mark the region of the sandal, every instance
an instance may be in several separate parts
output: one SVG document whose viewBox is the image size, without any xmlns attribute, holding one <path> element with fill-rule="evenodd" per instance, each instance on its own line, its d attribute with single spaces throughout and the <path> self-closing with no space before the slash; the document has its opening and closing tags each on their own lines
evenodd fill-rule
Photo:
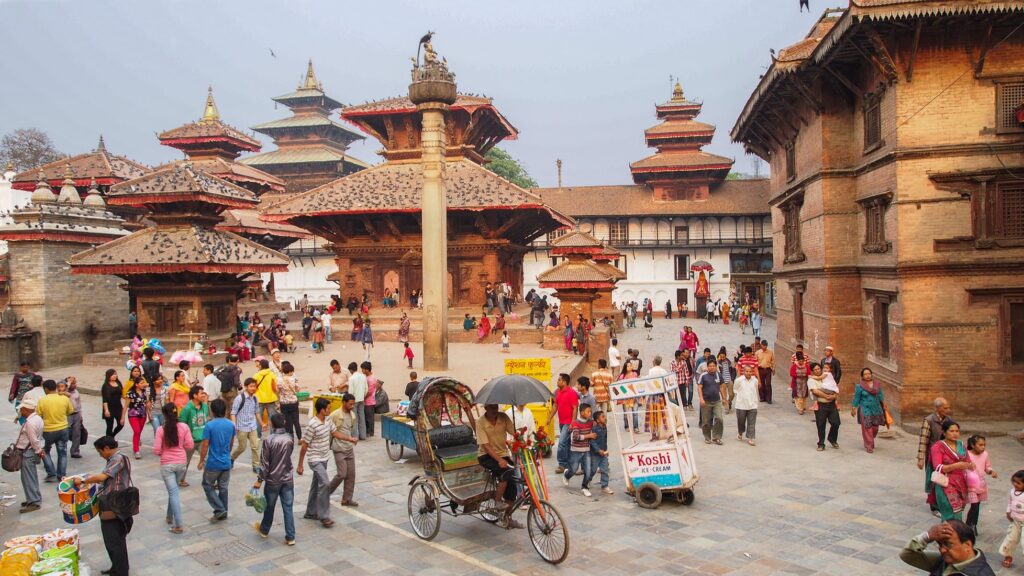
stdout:
<svg viewBox="0 0 1024 576">
<path fill-rule="evenodd" d="M 180 488 L 181 487 L 188 487 L 190 486 L 188 482 L 183 481 L 178 484 Z"/>
<path fill-rule="evenodd" d="M 1013 558 L 1009 556 L 1008 556 L 1006 557 L 1005 557 L 1002 563 L 1002 567 L 1007 568 L 1011 568 L 1013 564 Z"/>
</svg>

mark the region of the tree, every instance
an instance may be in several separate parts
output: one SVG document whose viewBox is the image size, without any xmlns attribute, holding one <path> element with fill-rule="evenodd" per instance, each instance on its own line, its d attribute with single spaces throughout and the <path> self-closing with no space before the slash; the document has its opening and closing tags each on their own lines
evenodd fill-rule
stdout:
<svg viewBox="0 0 1024 576">
<path fill-rule="evenodd" d="M 485 168 L 519 186 L 523 188 L 534 188 L 538 187 L 538 183 L 532 178 L 520 163 L 505 151 L 497 147 L 493 147 L 486 153 L 485 158 L 490 161 L 485 165 Z"/>
<path fill-rule="evenodd" d="M 65 156 L 56 149 L 48 134 L 36 128 L 17 129 L 0 139 L 0 169 L 9 163 L 13 164 L 15 172 L 22 172 L 60 159 Z"/>
</svg>

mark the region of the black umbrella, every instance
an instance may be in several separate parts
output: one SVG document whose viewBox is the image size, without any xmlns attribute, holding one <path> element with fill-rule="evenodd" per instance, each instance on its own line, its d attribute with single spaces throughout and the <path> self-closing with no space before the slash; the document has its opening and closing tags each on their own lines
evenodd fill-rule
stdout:
<svg viewBox="0 0 1024 576">
<path fill-rule="evenodd" d="M 532 377 L 521 375 L 504 375 L 493 379 L 483 386 L 476 395 L 476 403 L 481 404 L 507 404 L 518 405 L 539 402 L 547 402 L 552 396 L 550 390 L 540 381 Z"/>
</svg>

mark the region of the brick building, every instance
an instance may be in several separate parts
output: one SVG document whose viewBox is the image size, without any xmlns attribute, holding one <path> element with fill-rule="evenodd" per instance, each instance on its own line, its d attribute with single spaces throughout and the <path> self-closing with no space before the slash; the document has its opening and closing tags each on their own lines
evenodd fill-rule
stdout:
<svg viewBox="0 0 1024 576">
<path fill-rule="evenodd" d="M 732 129 L 732 138 L 771 163 L 771 204 L 778 317 L 777 356 L 788 359 L 797 344 L 803 344 L 813 358 L 821 358 L 825 344 L 832 344 L 847 368 L 842 390 L 848 397 L 862 365 L 871 368 L 883 384 L 890 408 L 909 420 L 927 413 L 935 396 L 945 395 L 962 418 L 1019 418 L 1024 415 L 1024 249 L 1024 128 L 1016 111 L 1024 104 L 1024 4 L 1004 1 L 852 0 L 847 9 L 827 11 L 804 39 L 776 54 Z"/>
</svg>

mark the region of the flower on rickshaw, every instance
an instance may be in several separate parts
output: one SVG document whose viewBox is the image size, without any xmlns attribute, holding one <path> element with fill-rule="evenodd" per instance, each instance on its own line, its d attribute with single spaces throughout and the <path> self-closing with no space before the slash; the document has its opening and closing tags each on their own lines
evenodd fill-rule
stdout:
<svg viewBox="0 0 1024 576">
<path fill-rule="evenodd" d="M 538 452 L 545 453 L 551 448 L 551 442 L 546 430 L 541 425 L 533 435 L 533 443 Z"/>
<path fill-rule="evenodd" d="M 513 437 L 512 448 L 514 452 L 523 451 L 532 449 L 533 445 L 533 441 L 528 436 L 526 427 L 517 429 Z"/>
</svg>

